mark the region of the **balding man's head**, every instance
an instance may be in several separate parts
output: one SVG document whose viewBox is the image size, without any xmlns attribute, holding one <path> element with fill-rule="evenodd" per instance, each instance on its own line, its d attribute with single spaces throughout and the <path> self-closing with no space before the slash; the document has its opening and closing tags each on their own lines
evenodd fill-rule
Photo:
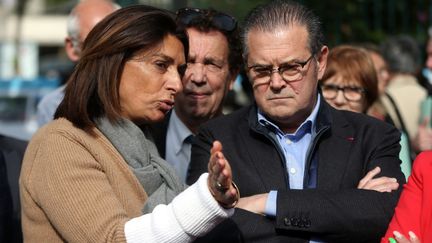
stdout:
<svg viewBox="0 0 432 243">
<path fill-rule="evenodd" d="M 65 48 L 68 56 L 72 61 L 76 61 L 80 58 L 81 46 L 88 34 L 95 25 L 106 16 L 113 12 L 120 7 L 116 4 L 111 1 L 107 0 L 82 0 L 73 8 L 68 18 L 67 29 L 67 33 L 68 35 L 65 40 Z"/>
</svg>

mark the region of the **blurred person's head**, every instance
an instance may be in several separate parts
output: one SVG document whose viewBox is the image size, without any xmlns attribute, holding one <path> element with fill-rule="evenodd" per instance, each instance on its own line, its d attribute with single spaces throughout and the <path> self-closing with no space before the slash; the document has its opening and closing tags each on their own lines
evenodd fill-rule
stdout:
<svg viewBox="0 0 432 243">
<path fill-rule="evenodd" d="M 112 122 L 124 118 L 138 124 L 145 124 L 161 121 L 174 104 L 174 96 L 182 89 L 181 77 L 186 67 L 185 59 L 188 43 L 185 32 L 179 32 L 172 13 L 168 11 L 144 5 L 137 5 L 120 9 L 101 21 L 89 34 L 83 45 L 82 55 L 65 89 L 65 96 L 56 113 L 55 118 L 64 117 L 80 128 L 90 131 L 95 125 L 95 119 L 106 116 Z"/>
<path fill-rule="evenodd" d="M 175 99 L 175 112 L 191 131 L 195 132 L 199 125 L 216 116 L 221 115 L 224 101 L 228 92 L 232 87 L 242 65 L 241 44 L 236 20 L 231 16 L 213 9 L 205 9 L 185 8 L 177 11 L 177 22 L 179 27 L 186 30 L 189 38 L 189 52 L 187 58 L 187 67 L 185 75 L 182 80 L 183 86 L 183 91 L 178 94 Z"/>
<path fill-rule="evenodd" d="M 328 59 L 326 72 L 320 82 L 323 97 L 334 107 L 338 109 L 364 113 L 372 104 L 378 96 L 377 76 L 374 65 L 370 56 L 366 50 L 362 48 L 348 45 L 340 45 L 330 50 Z"/>
<path fill-rule="evenodd" d="M 384 59 L 382 55 L 381 51 L 378 46 L 371 44 L 366 44 L 361 47 L 365 48 L 368 52 L 371 58 L 375 68 L 377 74 L 378 82 L 378 90 L 379 94 L 383 94 L 388 83 L 389 79 L 389 74 L 386 61 Z"/>
<path fill-rule="evenodd" d="M 428 30 L 428 40 L 426 46 L 426 61 L 425 65 L 428 69 L 432 70 L 432 25 Z"/>
<path fill-rule="evenodd" d="M 65 39 L 65 49 L 68 56 L 71 61 L 75 62 L 79 60 L 81 53 L 82 45 L 85 39 L 93 27 L 100 21 L 105 17 L 121 7 L 109 0 L 81 0 L 72 10 L 69 15 L 67 21 L 67 36 Z"/>
<path fill-rule="evenodd" d="M 420 50 L 418 44 L 415 39 L 409 36 L 405 35 L 400 36 L 392 37 L 385 41 L 382 45 L 382 53 L 384 58 L 387 63 L 388 69 L 391 76 L 399 74 L 404 74 L 417 75 L 421 67 L 421 61 Z"/>
<path fill-rule="evenodd" d="M 291 1 L 272 1 L 266 4 L 260 5 L 250 11 L 244 22 L 243 42 L 244 46 L 244 58 L 247 68 L 247 73 L 252 86 L 255 100 L 260 112 L 267 118 L 273 121 L 283 132 L 294 132 L 310 114 L 317 103 L 318 81 L 323 76 L 327 62 L 328 48 L 323 44 L 324 39 L 319 18 L 309 9 L 297 2 Z"/>
</svg>

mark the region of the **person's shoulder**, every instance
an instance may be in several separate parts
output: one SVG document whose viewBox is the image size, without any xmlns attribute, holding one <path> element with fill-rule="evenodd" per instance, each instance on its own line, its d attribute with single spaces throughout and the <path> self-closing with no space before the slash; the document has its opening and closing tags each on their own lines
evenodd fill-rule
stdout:
<svg viewBox="0 0 432 243">
<path fill-rule="evenodd" d="M 432 151 L 425 151 L 418 154 L 414 162 L 413 163 L 413 170 L 425 171 L 429 171 L 427 172 L 432 175 Z"/>
<path fill-rule="evenodd" d="M 38 107 L 40 109 L 48 105 L 50 105 L 53 103 L 57 104 L 58 105 L 60 103 L 64 96 L 64 90 L 65 86 L 64 85 L 59 87 L 42 97 L 41 101 L 39 102 Z"/>
<path fill-rule="evenodd" d="M 25 151 L 25 149 L 27 145 L 28 142 L 24 140 L 19 139 L 8 136 L 2 135 L 0 133 L 0 149 L 8 150 L 21 151 L 21 152 Z"/>
<path fill-rule="evenodd" d="M 247 106 L 239 109 L 229 114 L 224 115 L 211 119 L 207 122 L 203 126 L 209 127 L 236 126 L 242 121 L 247 121 L 251 110 L 251 106 Z"/>
<path fill-rule="evenodd" d="M 34 140 L 49 140 L 55 138 L 64 137 L 70 139 L 77 140 L 81 140 L 86 138 L 90 138 L 94 137 L 87 132 L 80 128 L 76 127 L 73 123 L 68 120 L 64 118 L 59 118 L 52 121 L 40 128 L 38 130 L 32 138 L 30 142 Z"/>
<path fill-rule="evenodd" d="M 394 126 L 386 122 L 373 117 L 366 114 L 349 111 L 341 110 L 336 110 L 335 108 L 333 118 L 336 120 L 340 119 L 344 119 L 350 124 L 356 127 L 374 127 L 384 129 L 384 128 L 389 129 L 396 129 Z"/>
</svg>

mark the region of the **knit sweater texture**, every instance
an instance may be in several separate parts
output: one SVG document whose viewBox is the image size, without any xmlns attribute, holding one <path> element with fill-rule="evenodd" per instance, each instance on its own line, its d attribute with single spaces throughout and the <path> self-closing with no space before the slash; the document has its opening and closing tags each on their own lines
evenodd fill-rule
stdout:
<svg viewBox="0 0 432 243">
<path fill-rule="evenodd" d="M 141 211 L 147 198 L 147 194 L 120 154 L 100 131 L 95 129 L 95 137 L 75 127 L 68 120 L 60 118 L 39 129 L 30 142 L 26 151 L 20 177 L 20 193 L 22 209 L 22 221 L 24 242 L 114 242 L 132 242 L 190 242 L 209 231 L 216 225 L 233 213 L 233 209 L 225 210 L 213 199 L 207 187 L 207 174 L 203 175 L 199 181 L 180 194 L 169 205 L 160 205 L 150 214 L 142 215 Z"/>
</svg>

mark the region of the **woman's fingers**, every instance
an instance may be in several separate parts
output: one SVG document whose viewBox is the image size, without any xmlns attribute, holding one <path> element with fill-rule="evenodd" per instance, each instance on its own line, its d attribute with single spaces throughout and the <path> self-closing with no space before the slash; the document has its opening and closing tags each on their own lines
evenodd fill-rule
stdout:
<svg viewBox="0 0 432 243">
<path fill-rule="evenodd" d="M 238 199 L 238 195 L 237 188 L 233 186 L 232 181 L 232 175 L 231 168 L 228 162 L 225 158 L 222 151 L 222 145 L 219 141 L 215 141 L 211 150 L 211 154 L 210 159 L 208 166 L 209 177 L 208 178 L 208 185 L 211 192 L 215 199 L 223 206 L 227 208 L 233 207 Z"/>
</svg>

